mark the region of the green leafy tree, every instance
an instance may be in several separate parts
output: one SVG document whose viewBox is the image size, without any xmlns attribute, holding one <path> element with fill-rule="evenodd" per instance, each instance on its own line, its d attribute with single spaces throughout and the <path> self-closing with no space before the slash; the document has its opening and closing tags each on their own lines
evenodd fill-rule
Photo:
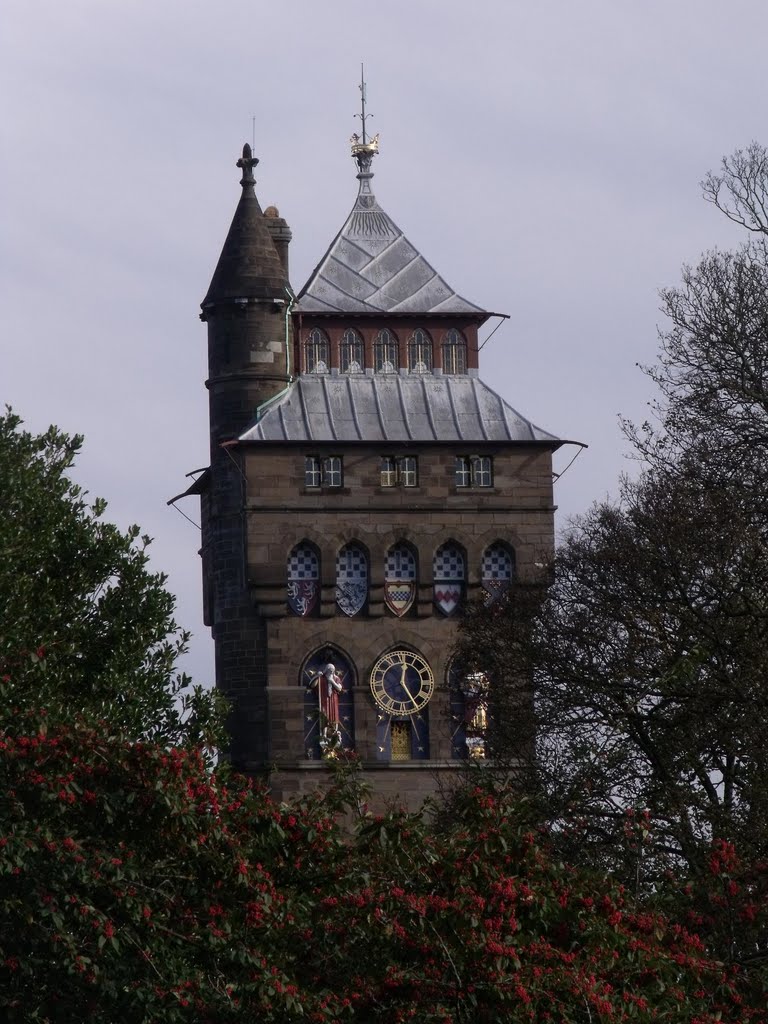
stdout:
<svg viewBox="0 0 768 1024">
<path fill-rule="evenodd" d="M 4 681 L 0 703 L 0 718 L 6 730 L 23 708 L 45 708 L 55 721 L 81 716 L 102 722 L 102 727 L 134 738 L 149 737 L 169 743 L 216 739 L 220 716 L 216 698 L 199 688 L 190 691 L 188 678 L 175 670 L 176 659 L 186 648 L 187 634 L 179 630 L 173 618 L 174 599 L 165 588 L 165 576 L 150 570 L 148 554 L 149 539 L 134 526 L 123 532 L 104 519 L 105 501 L 90 499 L 69 475 L 83 439 L 66 435 L 53 427 L 39 436 L 22 430 L 20 418 L 9 411 L 0 418 L 0 676 Z"/>
</svg>

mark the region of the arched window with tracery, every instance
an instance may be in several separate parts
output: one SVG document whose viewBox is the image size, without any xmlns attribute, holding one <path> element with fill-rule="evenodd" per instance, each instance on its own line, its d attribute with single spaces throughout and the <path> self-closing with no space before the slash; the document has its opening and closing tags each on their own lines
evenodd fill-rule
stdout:
<svg viewBox="0 0 768 1024">
<path fill-rule="evenodd" d="M 442 361 L 444 374 L 459 375 L 467 373 L 467 344 L 464 335 L 459 330 L 451 328 L 446 334 L 442 346 Z"/>
<path fill-rule="evenodd" d="M 344 333 L 340 345 L 340 369 L 342 373 L 354 374 L 363 372 L 364 366 L 363 339 L 354 329 L 348 328 Z"/>
<path fill-rule="evenodd" d="M 417 328 L 410 337 L 408 344 L 408 363 L 409 371 L 413 373 L 426 373 L 431 372 L 433 365 L 432 342 L 427 332 L 421 328 Z"/>
<path fill-rule="evenodd" d="M 314 546 L 307 542 L 302 542 L 294 547 L 288 556 L 287 567 L 287 593 L 289 609 L 291 613 L 300 617 L 310 617 L 317 614 L 319 607 L 320 585 L 320 561 Z"/>
<path fill-rule="evenodd" d="M 329 340 L 325 332 L 318 328 L 313 328 L 309 333 L 305 342 L 305 369 L 307 373 L 327 373 L 329 362 Z"/>
<path fill-rule="evenodd" d="M 399 362 L 398 341 L 392 332 L 385 328 L 378 332 L 374 341 L 374 369 L 376 373 L 397 373 L 399 368 Z"/>
<path fill-rule="evenodd" d="M 416 556 L 412 547 L 405 542 L 400 542 L 389 549 L 386 556 L 385 565 L 385 572 L 384 595 L 387 606 L 396 616 L 401 617 L 406 614 L 413 605 L 416 594 L 417 566 Z"/>
<path fill-rule="evenodd" d="M 462 601 L 465 576 L 465 565 L 464 554 L 456 543 L 449 541 L 439 547 L 435 553 L 433 560 L 433 597 L 435 606 L 445 615 L 452 615 L 458 608 Z"/>
<path fill-rule="evenodd" d="M 485 605 L 491 605 L 509 591 L 515 572 L 515 562 L 514 551 L 507 545 L 501 542 L 496 542 L 487 548 L 483 556 L 481 568 L 482 587 L 485 592 Z"/>
<path fill-rule="evenodd" d="M 361 546 L 353 543 L 345 546 L 339 550 L 336 560 L 336 606 L 346 615 L 351 617 L 359 613 L 365 608 L 368 598 L 368 587 L 369 575 L 367 554 Z"/>
</svg>

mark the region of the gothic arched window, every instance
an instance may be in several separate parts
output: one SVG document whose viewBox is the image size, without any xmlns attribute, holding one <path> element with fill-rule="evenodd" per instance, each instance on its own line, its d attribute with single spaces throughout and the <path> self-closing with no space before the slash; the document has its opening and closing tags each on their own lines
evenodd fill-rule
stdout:
<svg viewBox="0 0 768 1024">
<path fill-rule="evenodd" d="M 436 607 L 445 615 L 450 615 L 459 607 L 463 594 L 465 575 L 465 562 L 463 553 L 456 543 L 449 541 L 440 546 L 435 553 L 433 560 L 433 597 Z"/>
<path fill-rule="evenodd" d="M 488 704 L 489 696 L 489 680 L 485 673 L 481 672 L 466 673 L 461 670 L 456 662 L 451 662 L 446 675 L 446 680 L 450 706 L 451 732 L 451 755 L 453 759 L 485 760 L 486 754 L 486 747 L 489 718 Z"/>
<path fill-rule="evenodd" d="M 489 606 L 509 591 L 514 575 L 515 569 L 514 551 L 502 542 L 496 542 L 487 548 L 483 556 L 481 568 L 482 586 L 485 593 L 485 604 Z"/>
<path fill-rule="evenodd" d="M 464 335 L 456 329 L 450 329 L 445 336 L 442 347 L 442 357 L 443 373 L 457 375 L 467 373 L 467 344 Z"/>
<path fill-rule="evenodd" d="M 410 372 L 417 373 L 424 373 L 431 372 L 433 364 L 431 339 L 425 330 L 417 328 L 410 337 L 408 344 L 408 367 Z"/>
<path fill-rule="evenodd" d="M 344 331 L 340 346 L 340 369 L 342 373 L 362 373 L 364 369 L 363 341 L 360 335 L 351 328 Z"/>
<path fill-rule="evenodd" d="M 318 328 L 313 328 L 309 333 L 305 343 L 305 372 L 327 373 L 329 361 L 329 341 L 327 335 Z"/>
<path fill-rule="evenodd" d="M 307 542 L 302 542 L 294 547 L 289 555 L 287 563 L 287 589 L 289 610 L 295 615 L 302 617 L 309 617 L 317 614 L 319 606 L 320 584 L 320 561 L 315 548 Z"/>
<path fill-rule="evenodd" d="M 300 685 L 305 689 L 304 704 L 304 751 L 307 759 L 336 758 L 341 750 L 352 750 L 354 746 L 354 721 L 353 688 L 355 684 L 355 670 L 352 661 L 337 648 L 329 645 L 317 650 L 306 659 L 300 674 Z"/>
<path fill-rule="evenodd" d="M 390 330 L 384 328 L 378 332 L 374 341 L 374 369 L 376 373 L 398 373 L 399 364 L 398 341 Z"/>
<path fill-rule="evenodd" d="M 386 556 L 384 593 L 386 605 L 396 616 L 401 617 L 410 609 L 413 604 L 416 594 L 417 561 L 414 551 L 410 545 L 405 542 L 400 542 L 389 549 Z"/>
<path fill-rule="evenodd" d="M 368 596 L 368 558 L 362 547 L 356 544 L 349 544 L 339 550 L 336 560 L 336 602 L 339 609 L 348 616 L 354 616 L 364 609 Z"/>
</svg>

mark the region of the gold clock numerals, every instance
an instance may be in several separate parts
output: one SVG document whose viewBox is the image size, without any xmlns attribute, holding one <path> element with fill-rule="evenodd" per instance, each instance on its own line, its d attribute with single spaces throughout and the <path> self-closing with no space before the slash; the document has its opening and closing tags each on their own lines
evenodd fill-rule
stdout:
<svg viewBox="0 0 768 1024">
<path fill-rule="evenodd" d="M 370 683 L 372 693 L 377 706 L 388 714 L 394 716 L 411 716 L 423 709 L 431 698 L 434 690 L 434 677 L 426 661 L 419 655 L 407 650 L 397 650 L 388 653 L 379 658 L 371 672 Z"/>
</svg>

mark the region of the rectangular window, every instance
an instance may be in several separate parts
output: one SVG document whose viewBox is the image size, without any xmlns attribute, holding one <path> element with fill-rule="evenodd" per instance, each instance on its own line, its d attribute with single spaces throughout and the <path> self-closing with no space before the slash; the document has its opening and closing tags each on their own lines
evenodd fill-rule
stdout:
<svg viewBox="0 0 768 1024">
<path fill-rule="evenodd" d="M 473 486 L 480 487 L 488 487 L 492 486 L 492 462 L 491 457 L 471 456 L 471 470 Z"/>
<path fill-rule="evenodd" d="M 321 457 L 317 456 L 305 456 L 305 486 L 311 488 L 327 487 L 332 488 L 338 488 L 343 486 L 343 467 L 342 458 L 338 456 Z"/>
<path fill-rule="evenodd" d="M 323 486 L 330 487 L 341 487 L 343 483 L 342 461 L 341 457 L 334 456 L 332 457 L 327 457 L 323 459 Z"/>
<path fill-rule="evenodd" d="M 382 457 L 380 463 L 380 483 L 382 487 L 396 487 L 397 479 L 396 460 L 392 457 Z"/>
<path fill-rule="evenodd" d="M 321 460 L 315 456 L 307 456 L 305 459 L 305 487 L 321 487 Z"/>
<path fill-rule="evenodd" d="M 385 487 L 394 487 L 399 485 L 405 487 L 416 487 L 418 483 L 418 475 L 417 460 L 416 456 L 396 457 L 381 457 L 380 464 L 380 486 Z"/>
<path fill-rule="evenodd" d="M 488 456 L 458 456 L 455 461 L 455 484 L 457 488 L 478 487 L 489 487 L 493 486 L 492 467 L 492 458 Z"/>
<path fill-rule="evenodd" d="M 457 488 L 468 487 L 471 485 L 470 462 L 468 457 L 460 456 L 455 459 L 455 484 Z"/>
<path fill-rule="evenodd" d="M 400 458 L 399 462 L 400 480 L 403 487 L 413 487 L 417 486 L 417 462 L 416 457 L 412 456 Z"/>
</svg>

